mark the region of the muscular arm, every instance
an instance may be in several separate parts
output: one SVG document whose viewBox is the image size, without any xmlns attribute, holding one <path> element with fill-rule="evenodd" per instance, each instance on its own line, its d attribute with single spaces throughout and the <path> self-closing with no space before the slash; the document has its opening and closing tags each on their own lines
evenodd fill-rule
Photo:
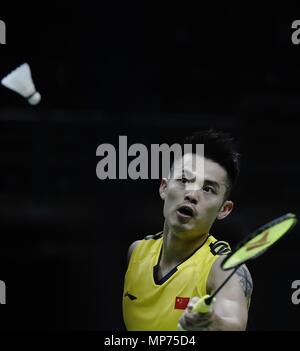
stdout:
<svg viewBox="0 0 300 351">
<path fill-rule="evenodd" d="M 251 276 L 246 266 L 242 265 L 219 293 L 216 297 L 216 301 L 213 312 L 214 316 L 214 323 L 211 324 L 212 329 L 219 330 L 245 330 L 247 326 L 248 314 L 248 310 L 253 287 L 253 284 Z M 220 257 L 213 266 L 208 278 L 207 289 L 210 294 L 215 291 L 232 271 L 223 271 L 221 268 L 221 263 L 224 259 L 224 257 Z"/>
<path fill-rule="evenodd" d="M 192 312 L 192 308 L 199 299 L 199 297 L 195 297 L 190 301 L 186 310 L 180 319 L 180 323 L 183 329 L 195 331 L 202 331 L 206 330 L 211 331 L 242 331 L 246 329 L 248 317 L 248 311 L 253 285 L 250 273 L 245 265 L 242 265 L 236 272 L 227 283 L 220 291 L 216 297 L 212 312 L 206 314 L 202 314 L 197 312 Z M 213 266 L 210 272 L 207 283 L 207 290 L 209 294 L 212 294 L 233 271 L 223 271 L 221 268 L 221 263 L 224 259 L 224 256 L 218 259 Z"/>
</svg>

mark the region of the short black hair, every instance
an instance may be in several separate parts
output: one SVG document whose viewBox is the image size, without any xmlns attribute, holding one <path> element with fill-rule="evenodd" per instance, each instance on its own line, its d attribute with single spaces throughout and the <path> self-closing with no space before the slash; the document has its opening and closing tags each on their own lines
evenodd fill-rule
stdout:
<svg viewBox="0 0 300 351">
<path fill-rule="evenodd" d="M 228 187 L 225 196 L 226 200 L 229 196 L 234 185 L 235 185 L 240 172 L 240 154 L 237 150 L 237 146 L 235 140 L 230 134 L 220 130 L 208 129 L 209 130 L 198 131 L 192 135 L 185 137 L 184 144 L 192 144 L 193 146 L 197 144 L 204 144 L 204 157 L 213 161 L 217 163 L 223 167 L 226 171 L 228 176 Z"/>
</svg>

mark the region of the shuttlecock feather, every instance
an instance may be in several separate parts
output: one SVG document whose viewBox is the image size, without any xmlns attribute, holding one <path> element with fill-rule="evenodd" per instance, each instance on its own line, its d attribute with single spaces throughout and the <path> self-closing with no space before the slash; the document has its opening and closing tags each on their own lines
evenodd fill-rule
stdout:
<svg viewBox="0 0 300 351">
<path fill-rule="evenodd" d="M 36 91 L 36 89 L 32 79 L 30 67 L 27 63 L 25 63 L 18 67 L 6 76 L 1 80 L 1 84 L 7 88 L 12 90 L 26 98 L 30 104 L 35 105 L 39 103 L 41 99 L 40 93 Z"/>
</svg>

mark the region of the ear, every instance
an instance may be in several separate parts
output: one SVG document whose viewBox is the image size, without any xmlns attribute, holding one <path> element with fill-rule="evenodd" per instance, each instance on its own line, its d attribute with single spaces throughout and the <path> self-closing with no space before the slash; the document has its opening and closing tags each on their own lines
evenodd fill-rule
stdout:
<svg viewBox="0 0 300 351">
<path fill-rule="evenodd" d="M 234 203 L 231 201 L 227 201 L 229 200 L 225 201 L 220 210 L 218 216 L 217 214 L 217 219 L 221 220 L 225 218 L 230 214 L 234 207 Z"/>
<path fill-rule="evenodd" d="M 160 196 L 162 200 L 164 200 L 166 196 L 167 187 L 168 183 L 166 178 L 162 178 L 159 189 Z"/>
</svg>

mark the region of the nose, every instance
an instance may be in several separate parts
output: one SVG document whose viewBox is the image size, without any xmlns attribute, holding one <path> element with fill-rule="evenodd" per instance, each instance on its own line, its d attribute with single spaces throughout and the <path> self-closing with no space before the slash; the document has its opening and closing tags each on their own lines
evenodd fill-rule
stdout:
<svg viewBox="0 0 300 351">
<path fill-rule="evenodd" d="M 184 200 L 189 202 L 195 205 L 199 204 L 198 203 L 198 200 L 195 194 L 191 192 L 189 192 L 189 193 L 185 195 Z"/>
</svg>

